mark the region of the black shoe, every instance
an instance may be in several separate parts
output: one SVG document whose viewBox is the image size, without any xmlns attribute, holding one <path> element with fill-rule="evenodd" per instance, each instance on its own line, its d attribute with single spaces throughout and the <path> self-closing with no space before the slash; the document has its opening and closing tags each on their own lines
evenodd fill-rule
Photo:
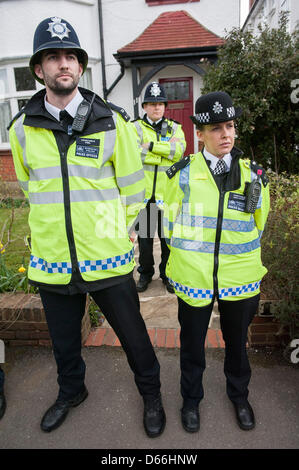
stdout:
<svg viewBox="0 0 299 470">
<path fill-rule="evenodd" d="M 0 392 L 0 420 L 3 417 L 6 409 L 6 401 L 4 393 L 4 391 Z"/>
<path fill-rule="evenodd" d="M 147 289 L 149 284 L 152 280 L 151 278 L 145 277 L 141 275 L 139 280 L 136 285 L 136 288 L 138 292 L 143 292 Z"/>
<path fill-rule="evenodd" d="M 250 430 L 254 428 L 255 426 L 255 420 L 253 411 L 251 405 L 247 402 L 240 404 L 236 403 L 233 403 L 235 409 L 237 420 L 239 427 L 243 430 Z"/>
<path fill-rule="evenodd" d="M 172 286 L 167 278 L 162 278 L 162 281 L 166 287 L 166 288 L 169 293 L 173 293 L 175 292 L 173 286 Z"/>
<path fill-rule="evenodd" d="M 66 417 L 70 409 L 70 408 L 78 406 L 81 403 L 87 398 L 88 394 L 86 387 L 84 387 L 83 391 L 78 394 L 74 399 L 66 401 L 58 399 L 47 411 L 43 417 L 41 423 L 41 429 L 46 432 L 49 432 L 57 428 L 62 424 Z"/>
<path fill-rule="evenodd" d="M 161 394 L 156 398 L 144 398 L 144 413 L 143 422 L 145 430 L 147 435 L 152 438 L 161 435 L 164 430 L 166 422 L 166 418 L 161 399 Z"/>
<path fill-rule="evenodd" d="M 181 410 L 181 419 L 183 427 L 187 432 L 193 433 L 199 431 L 200 427 L 200 418 L 198 408 L 183 407 Z"/>
</svg>

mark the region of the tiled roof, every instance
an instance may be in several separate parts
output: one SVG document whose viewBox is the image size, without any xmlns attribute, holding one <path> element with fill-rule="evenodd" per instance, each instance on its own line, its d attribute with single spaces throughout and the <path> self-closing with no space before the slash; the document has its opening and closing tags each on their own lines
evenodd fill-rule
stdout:
<svg viewBox="0 0 299 470">
<path fill-rule="evenodd" d="M 218 46 L 224 43 L 224 40 L 204 27 L 189 14 L 185 11 L 175 11 L 171 12 L 164 12 L 139 35 L 135 40 L 118 50 L 118 53 L 125 53 L 175 49 L 198 48 L 212 46 Z"/>
</svg>

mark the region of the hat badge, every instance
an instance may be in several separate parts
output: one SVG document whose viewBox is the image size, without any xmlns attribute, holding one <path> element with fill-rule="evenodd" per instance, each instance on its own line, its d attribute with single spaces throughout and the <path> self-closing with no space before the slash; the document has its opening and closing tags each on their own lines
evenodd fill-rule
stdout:
<svg viewBox="0 0 299 470">
<path fill-rule="evenodd" d="M 158 83 L 153 83 L 151 88 L 150 91 L 151 95 L 155 97 L 159 96 L 161 94 L 161 90 Z"/>
<path fill-rule="evenodd" d="M 215 114 L 220 114 L 222 112 L 223 108 L 221 104 L 222 103 L 220 103 L 217 101 L 216 101 L 213 106 L 213 110 Z"/>
<path fill-rule="evenodd" d="M 66 23 L 63 23 L 61 18 L 55 17 L 51 18 L 52 22 L 48 23 L 49 27 L 47 30 L 51 33 L 51 37 L 57 37 L 61 40 L 65 37 L 69 38 L 69 32 L 72 32 L 67 27 Z"/>
</svg>

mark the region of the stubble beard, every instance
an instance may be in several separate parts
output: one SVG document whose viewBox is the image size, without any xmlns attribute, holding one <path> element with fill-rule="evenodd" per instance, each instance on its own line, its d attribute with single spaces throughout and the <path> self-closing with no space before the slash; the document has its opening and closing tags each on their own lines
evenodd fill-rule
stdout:
<svg viewBox="0 0 299 470">
<path fill-rule="evenodd" d="M 51 91 L 57 95 L 62 96 L 67 96 L 71 94 L 77 87 L 79 82 L 80 77 L 76 75 L 76 76 L 72 75 L 72 82 L 67 84 L 60 82 L 55 78 L 52 78 L 47 75 L 44 75 L 44 81 L 45 83 Z"/>
</svg>

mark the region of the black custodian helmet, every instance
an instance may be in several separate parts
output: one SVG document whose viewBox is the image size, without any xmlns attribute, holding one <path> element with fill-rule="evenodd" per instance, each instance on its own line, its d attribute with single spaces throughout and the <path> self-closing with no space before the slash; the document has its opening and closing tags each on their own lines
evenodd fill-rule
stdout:
<svg viewBox="0 0 299 470">
<path fill-rule="evenodd" d="M 30 60 L 29 65 L 34 78 L 42 84 L 44 84 L 43 80 L 36 76 L 33 66 L 39 62 L 40 54 L 43 51 L 49 49 L 73 49 L 77 53 L 78 61 L 83 65 L 83 74 L 86 69 L 88 61 L 88 55 L 85 50 L 82 49 L 77 35 L 72 26 L 65 20 L 58 17 L 51 17 L 42 21 L 37 27 L 34 35 L 33 44 L 33 54 Z"/>
<path fill-rule="evenodd" d="M 162 85 L 157 82 L 151 82 L 147 87 L 145 91 L 143 100 L 142 105 L 142 107 L 144 103 L 147 103 L 164 102 L 166 107 L 167 103 L 167 99 L 166 95 L 165 90 Z"/>
<path fill-rule="evenodd" d="M 234 107 L 231 97 L 226 92 L 220 91 L 216 91 L 218 92 L 213 92 L 203 95 L 197 99 L 195 106 L 195 116 L 190 116 L 190 118 L 195 125 L 212 124 L 234 120 L 239 117 L 242 113 L 242 109 L 239 107 Z"/>
</svg>

